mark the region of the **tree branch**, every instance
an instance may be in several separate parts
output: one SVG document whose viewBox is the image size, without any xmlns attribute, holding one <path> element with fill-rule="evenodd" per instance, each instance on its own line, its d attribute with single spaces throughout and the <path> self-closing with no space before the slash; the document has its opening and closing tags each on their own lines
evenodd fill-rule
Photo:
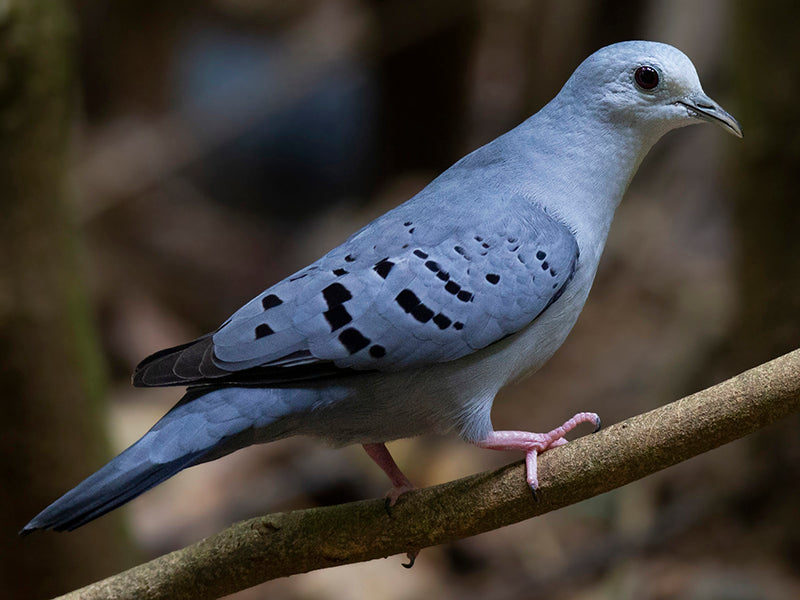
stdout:
<svg viewBox="0 0 800 600">
<path fill-rule="evenodd" d="M 712 387 L 543 454 L 539 462 L 541 488 L 535 503 L 525 482 L 524 466 L 521 461 L 503 468 L 405 494 L 388 515 L 381 499 L 269 515 L 241 522 L 200 542 L 61 597 L 65 599 L 208 599 L 230 594 L 274 578 L 416 550 L 496 529 L 596 496 L 741 437 L 800 410 L 800 350 L 796 350 Z"/>
</svg>

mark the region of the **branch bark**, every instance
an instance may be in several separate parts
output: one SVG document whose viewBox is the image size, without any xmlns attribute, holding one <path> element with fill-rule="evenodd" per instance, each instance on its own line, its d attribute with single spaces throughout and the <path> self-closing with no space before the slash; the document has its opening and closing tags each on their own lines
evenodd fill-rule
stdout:
<svg viewBox="0 0 800 600">
<path fill-rule="evenodd" d="M 545 453 L 539 461 L 541 489 L 535 503 L 526 485 L 523 461 L 498 469 L 404 495 L 388 515 L 379 499 L 264 516 L 244 521 L 200 542 L 71 593 L 62 599 L 210 599 L 238 591 L 275 578 L 417 550 L 502 527 L 599 495 L 748 434 L 800 410 L 800 350 L 796 350 L 710 388 Z"/>
</svg>

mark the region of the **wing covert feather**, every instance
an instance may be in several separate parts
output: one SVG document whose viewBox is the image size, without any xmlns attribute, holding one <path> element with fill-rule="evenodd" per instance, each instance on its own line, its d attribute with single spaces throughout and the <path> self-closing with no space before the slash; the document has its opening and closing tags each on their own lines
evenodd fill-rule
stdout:
<svg viewBox="0 0 800 600">
<path fill-rule="evenodd" d="M 135 385 L 228 384 L 233 382 L 274 383 L 359 370 L 395 371 L 464 357 L 522 329 L 559 297 L 578 265 L 578 245 L 568 228 L 526 200 L 482 214 L 482 220 L 448 217 L 420 221 L 411 217 L 413 202 L 407 203 L 381 217 L 311 265 L 267 289 L 238 310 L 224 325 L 211 335 L 145 359 L 134 374 Z"/>
<path fill-rule="evenodd" d="M 449 230 L 438 223 L 417 223 L 397 217 L 380 220 L 307 268 L 268 289 L 235 314 L 227 324 L 214 334 L 215 362 L 221 368 L 232 371 L 259 365 L 279 364 L 284 356 L 305 349 L 318 361 L 331 361 L 339 368 L 395 370 L 454 359 L 469 354 L 521 329 L 546 308 L 568 281 L 576 266 L 578 249 L 573 235 L 566 227 L 539 210 L 535 219 L 503 219 L 469 231 L 460 226 Z"/>
</svg>

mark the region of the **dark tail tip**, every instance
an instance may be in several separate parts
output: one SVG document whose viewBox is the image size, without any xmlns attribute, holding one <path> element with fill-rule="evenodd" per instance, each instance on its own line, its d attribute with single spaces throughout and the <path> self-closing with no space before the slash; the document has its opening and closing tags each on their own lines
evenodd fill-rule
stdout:
<svg viewBox="0 0 800 600">
<path fill-rule="evenodd" d="M 149 463 L 133 465 L 130 469 L 125 469 L 125 453 L 117 457 L 51 504 L 30 521 L 18 534 L 24 537 L 37 530 L 71 531 L 101 516 L 122 505 L 195 463 L 206 452 L 196 452 L 167 463 Z"/>
</svg>

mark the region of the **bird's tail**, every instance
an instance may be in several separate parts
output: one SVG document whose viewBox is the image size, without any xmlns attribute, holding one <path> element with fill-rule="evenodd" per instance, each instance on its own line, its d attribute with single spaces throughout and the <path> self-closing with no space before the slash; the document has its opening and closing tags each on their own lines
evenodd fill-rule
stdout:
<svg viewBox="0 0 800 600">
<path fill-rule="evenodd" d="M 54 502 L 35 517 L 19 532 L 22 536 L 39 529 L 71 531 L 118 507 L 190 466 L 220 457 L 244 446 L 284 436 L 277 429 L 269 427 L 283 416 L 279 403 L 271 402 L 269 392 L 276 390 L 253 390 L 234 388 L 225 388 L 208 392 L 188 391 L 179 403 L 174 407 L 140 439 L 104 466 Z M 247 392 L 259 392 L 267 397 L 255 398 Z"/>
<path fill-rule="evenodd" d="M 166 463 L 157 463 L 150 461 L 140 463 L 131 458 L 131 452 L 135 453 L 142 440 L 124 452 L 51 504 L 35 517 L 20 531 L 20 535 L 26 535 L 36 530 L 47 529 L 58 531 L 71 531 L 101 516 L 134 498 L 196 462 L 199 454 L 193 453 Z"/>
</svg>

